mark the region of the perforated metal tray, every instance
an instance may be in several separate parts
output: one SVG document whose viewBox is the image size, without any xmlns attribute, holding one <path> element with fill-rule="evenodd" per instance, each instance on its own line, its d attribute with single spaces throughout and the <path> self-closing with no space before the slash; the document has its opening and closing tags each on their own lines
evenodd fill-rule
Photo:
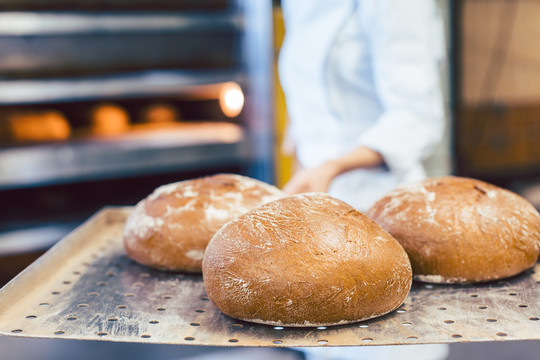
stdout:
<svg viewBox="0 0 540 360">
<path fill-rule="evenodd" d="M 344 326 L 309 328 L 284 328 L 248 323 L 229 318 L 216 309 L 206 296 L 201 276 L 167 273 L 151 270 L 132 261 L 125 255 L 121 238 L 122 228 L 130 208 L 111 208 L 102 210 L 57 244 L 42 257 L 0 290 L 0 335 L 28 337 L 98 340 L 129 342 L 223 346 L 337 346 L 441 343 L 484 341 L 540 340 L 540 266 L 508 280 L 473 286 L 431 285 L 415 283 L 404 304 L 397 310 L 385 316 L 368 321 Z"/>
</svg>

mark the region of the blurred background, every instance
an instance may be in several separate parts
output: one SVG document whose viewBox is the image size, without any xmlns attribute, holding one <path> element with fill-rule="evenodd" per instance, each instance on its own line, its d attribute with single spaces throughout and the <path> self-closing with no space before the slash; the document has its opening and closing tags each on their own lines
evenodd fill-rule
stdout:
<svg viewBox="0 0 540 360">
<path fill-rule="evenodd" d="M 279 1 L 211 0 L 0 0 L 0 205 L 0 286 L 7 282 L 70 231 L 106 205 L 133 205 L 161 184 L 221 172 L 235 172 L 281 186 L 290 178 L 294 162 L 286 143 L 287 109 L 277 76 L 276 62 L 284 32 Z M 438 0 L 445 21 L 447 59 L 440 67 L 444 85 L 447 125 L 444 140 L 433 157 L 425 161 L 430 176 L 452 174 L 478 178 L 516 191 L 540 208 L 540 46 L 540 2 L 527 0 Z M 170 359 L 204 350 L 193 347 L 160 347 L 128 345 L 0 338 L 0 359 L 68 359 L 76 349 L 88 349 L 103 359 L 124 358 L 117 354 L 133 352 L 128 358 Z M 456 359 L 533 359 L 540 350 L 538 342 L 505 344 L 479 344 L 453 345 L 451 356 Z M 13 355 L 6 356 L 8 347 Z"/>
</svg>

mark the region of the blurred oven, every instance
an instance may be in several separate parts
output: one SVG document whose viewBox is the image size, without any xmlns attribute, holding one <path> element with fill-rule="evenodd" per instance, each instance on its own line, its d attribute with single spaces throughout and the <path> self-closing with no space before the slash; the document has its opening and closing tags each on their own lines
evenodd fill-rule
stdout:
<svg viewBox="0 0 540 360">
<path fill-rule="evenodd" d="M 132 205 L 160 184 L 218 172 L 236 172 L 273 183 L 272 136 L 272 49 L 271 28 L 272 5 L 271 1 L 228 0 L 47 0 L 0 0 L 0 197 L 2 204 L 0 219 L 0 257 L 11 257 L 44 250 L 104 205 Z"/>
</svg>

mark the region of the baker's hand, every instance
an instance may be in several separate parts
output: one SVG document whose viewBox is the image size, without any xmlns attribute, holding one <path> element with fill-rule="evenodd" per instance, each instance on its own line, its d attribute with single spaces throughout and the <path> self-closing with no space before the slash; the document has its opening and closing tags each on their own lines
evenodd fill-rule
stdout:
<svg viewBox="0 0 540 360">
<path fill-rule="evenodd" d="M 322 165 L 314 168 L 302 169 L 296 172 L 287 184 L 283 187 L 283 191 L 288 195 L 309 192 L 327 192 L 332 181 L 337 174 L 335 169 L 332 163 L 326 163 Z"/>
<path fill-rule="evenodd" d="M 364 146 L 360 146 L 345 154 L 340 157 L 330 160 L 317 167 L 299 170 L 284 187 L 283 191 L 288 194 L 292 194 L 308 192 L 327 192 L 331 183 L 336 176 L 355 169 L 367 168 L 380 165 L 384 163 L 384 159 L 380 153 Z"/>
</svg>

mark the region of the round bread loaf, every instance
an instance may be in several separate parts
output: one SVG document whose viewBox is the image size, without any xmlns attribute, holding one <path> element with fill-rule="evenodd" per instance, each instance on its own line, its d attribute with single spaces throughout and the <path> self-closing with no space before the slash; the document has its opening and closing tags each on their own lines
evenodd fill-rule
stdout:
<svg viewBox="0 0 540 360">
<path fill-rule="evenodd" d="M 94 107 L 90 112 L 91 123 L 92 128 L 91 130 L 93 134 L 103 136 L 111 136 L 125 133 L 129 130 L 130 124 L 130 117 L 128 111 L 121 106 L 113 103 L 100 103 Z"/>
<path fill-rule="evenodd" d="M 284 326 L 325 326 L 352 323 L 385 314 L 400 306 L 410 290 L 412 279 L 412 272 L 409 259 L 400 244 L 373 221 L 347 204 L 322 193 L 309 193 L 285 197 L 252 210 L 225 225 L 214 235 L 207 248 L 203 261 L 203 278 L 208 297 L 222 313 L 238 319 L 259 323 Z"/>
<path fill-rule="evenodd" d="M 493 185 L 473 179 L 450 176 L 430 179 L 400 186 L 379 200 L 368 210 L 367 214 L 398 240 L 403 245 L 411 260 L 415 280 L 437 283 L 469 283 L 490 281 L 515 275 L 534 265 L 540 253 L 540 215 L 530 203 L 517 194 Z"/>
<path fill-rule="evenodd" d="M 123 234 L 124 246 L 129 257 L 144 265 L 170 271 L 182 271 L 200 273 L 202 260 L 205 248 L 216 231 L 225 223 L 257 206 L 284 196 L 278 188 L 263 182 L 243 176 L 230 174 L 221 174 L 212 176 L 178 182 L 162 186 L 137 204 L 127 220 Z"/>
</svg>

